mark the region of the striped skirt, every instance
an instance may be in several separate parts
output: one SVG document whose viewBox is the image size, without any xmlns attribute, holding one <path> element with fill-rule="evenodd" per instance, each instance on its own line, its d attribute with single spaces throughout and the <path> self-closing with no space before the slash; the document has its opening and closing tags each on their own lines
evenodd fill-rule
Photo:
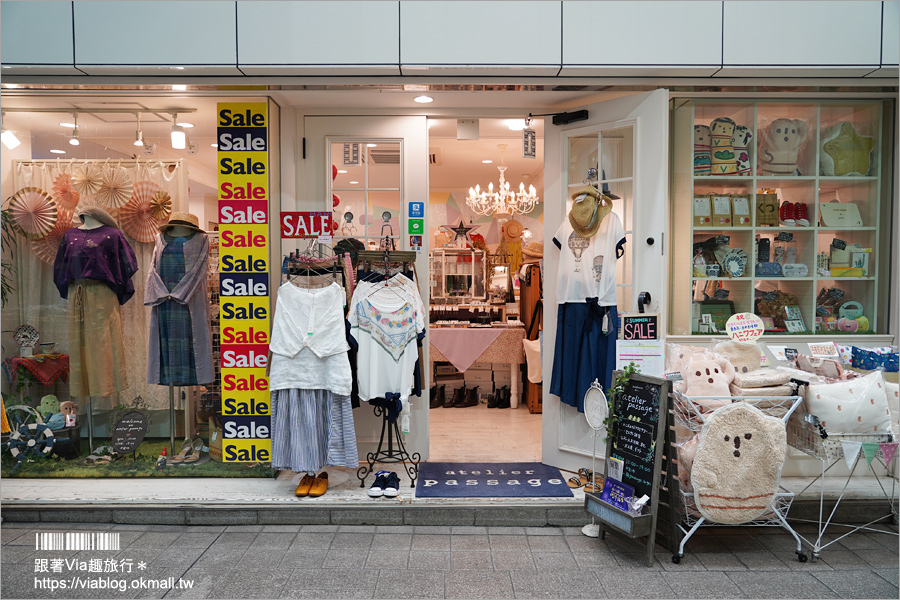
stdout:
<svg viewBox="0 0 900 600">
<path fill-rule="evenodd" d="M 272 468 L 297 472 L 311 472 L 318 471 L 327 465 L 355 468 L 359 465 L 356 437 L 351 405 L 349 396 L 341 396 L 326 390 L 311 390 L 286 389 L 271 391 L 272 455 Z"/>
</svg>

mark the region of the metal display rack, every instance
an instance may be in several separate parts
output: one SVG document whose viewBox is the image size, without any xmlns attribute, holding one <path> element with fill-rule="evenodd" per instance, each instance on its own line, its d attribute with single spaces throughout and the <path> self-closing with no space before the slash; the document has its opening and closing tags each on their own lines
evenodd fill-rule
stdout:
<svg viewBox="0 0 900 600">
<path fill-rule="evenodd" d="M 798 494 L 802 494 L 819 482 L 819 512 L 817 536 L 814 541 L 803 538 L 812 551 L 813 559 L 817 559 L 823 549 L 858 531 L 864 531 L 899 536 L 898 532 L 887 531 L 871 527 L 875 523 L 889 519 L 896 525 L 898 517 L 898 496 L 897 452 L 890 461 L 886 461 L 880 448 L 873 460 L 877 460 L 885 470 L 890 481 L 890 493 L 885 486 L 882 478 L 870 467 L 881 489 L 886 505 L 887 512 L 879 514 L 870 521 L 862 525 L 843 524 L 834 522 L 834 518 L 863 454 L 861 450 L 858 454 L 836 501 L 829 514 L 825 517 L 825 473 L 845 457 L 840 442 L 845 441 L 867 443 L 881 443 L 900 442 L 900 433 L 876 435 L 872 434 L 829 434 L 819 426 L 818 419 L 812 415 L 801 416 L 798 412 L 787 424 L 787 440 L 789 445 L 820 461 L 821 465 L 821 473 Z M 849 528 L 846 532 L 830 541 L 824 542 L 825 533 L 831 526 Z M 830 449 L 825 446 L 825 439 L 837 442 Z"/>
<path fill-rule="evenodd" d="M 808 558 L 802 547 L 802 539 L 789 524 L 786 519 L 795 495 L 779 485 L 779 491 L 775 495 L 775 500 L 770 510 L 754 520 L 746 523 L 741 523 L 741 526 L 780 526 L 790 533 L 797 543 L 796 552 L 799 562 L 807 562 Z M 699 433 L 710 413 L 704 414 L 694 400 L 727 400 L 727 398 L 701 397 L 689 397 L 674 391 L 669 395 L 675 417 L 676 429 L 680 427 L 689 430 L 692 436 Z M 679 564 L 684 555 L 685 544 L 702 525 L 727 525 L 712 522 L 701 515 L 696 505 L 694 493 L 680 490 L 681 501 L 677 507 L 681 514 L 683 523 L 679 523 L 678 527 L 684 535 L 680 543 L 677 553 L 672 556 L 673 563 Z M 766 415 L 775 417 L 786 423 L 802 401 L 801 396 L 746 396 L 730 398 L 732 402 L 744 402 L 756 406 Z"/>
</svg>

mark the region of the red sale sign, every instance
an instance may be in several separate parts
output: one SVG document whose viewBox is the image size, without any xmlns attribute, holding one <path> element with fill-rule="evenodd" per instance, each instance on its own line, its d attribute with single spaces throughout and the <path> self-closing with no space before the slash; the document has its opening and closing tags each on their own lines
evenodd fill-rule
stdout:
<svg viewBox="0 0 900 600">
<path fill-rule="evenodd" d="M 296 238 L 317 238 L 322 235 L 331 235 L 332 213 L 322 211 L 320 212 L 280 212 L 281 236 L 282 239 Z"/>
</svg>

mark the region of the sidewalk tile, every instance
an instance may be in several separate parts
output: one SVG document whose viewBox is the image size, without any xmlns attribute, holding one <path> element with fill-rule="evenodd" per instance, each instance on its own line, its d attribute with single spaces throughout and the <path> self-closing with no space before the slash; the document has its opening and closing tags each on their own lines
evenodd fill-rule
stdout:
<svg viewBox="0 0 900 600">
<path fill-rule="evenodd" d="M 375 536 L 369 549 L 373 551 L 381 549 L 390 550 L 402 550 L 409 551 L 411 547 L 413 535 L 412 533 L 378 533 Z"/>
<path fill-rule="evenodd" d="M 531 553 L 519 551 L 517 552 L 500 552 L 492 551 L 491 555 L 494 571 L 515 571 L 524 570 L 535 571 L 535 566 Z"/>
<path fill-rule="evenodd" d="M 368 555 L 368 549 L 355 549 L 344 548 L 340 549 L 330 549 L 326 554 L 322 566 L 324 568 L 342 568 L 346 567 L 355 568 L 364 568 Z"/>
<path fill-rule="evenodd" d="M 597 577 L 610 598 L 632 598 L 637 597 L 649 599 L 654 598 L 674 598 L 674 593 L 665 580 L 666 574 L 655 572 L 607 572 L 598 572 Z"/>
<path fill-rule="evenodd" d="M 464 550 L 460 551 L 451 551 L 451 570 L 468 570 L 489 571 L 493 570 L 491 555 L 490 551 L 475 551 Z"/>
<path fill-rule="evenodd" d="M 450 551 L 451 547 L 450 544 L 451 542 L 450 535 L 443 535 L 421 534 L 417 532 L 413 537 L 411 546 L 413 551 L 423 550 L 438 551 Z"/>
<path fill-rule="evenodd" d="M 855 570 L 849 571 L 836 571 L 816 573 L 812 575 L 831 590 L 845 598 L 898 598 L 898 586 L 874 576 L 870 570 Z"/>
<path fill-rule="evenodd" d="M 471 550 L 484 551 L 488 551 L 491 549 L 489 537 L 486 535 L 451 535 L 451 551 Z"/>
<path fill-rule="evenodd" d="M 405 569 L 408 567 L 409 555 L 409 549 L 393 550 L 388 549 L 382 550 L 370 550 L 364 567 L 368 570 L 387 568 L 392 569 Z"/>
<path fill-rule="evenodd" d="M 450 572 L 445 575 L 446 598 L 486 599 L 503 598 L 514 598 L 512 585 L 509 573 L 482 572 L 474 572 L 458 573 Z"/>
<path fill-rule="evenodd" d="M 668 572 L 664 576 L 669 586 L 679 598 L 741 598 L 746 596 L 723 572 L 686 572 L 682 573 Z M 751 594 L 750 597 L 760 597 Z M 791 597 L 787 595 L 781 597 Z"/>
<path fill-rule="evenodd" d="M 451 567 L 451 561 L 450 552 L 425 550 L 418 551 L 414 550 L 409 553 L 408 569 L 413 570 L 449 570 Z"/>
<path fill-rule="evenodd" d="M 578 570 L 578 566 L 571 552 L 533 552 L 532 555 L 537 570 L 552 570 L 556 571 L 561 570 Z"/>
<path fill-rule="evenodd" d="M 445 598 L 445 573 L 441 571 L 400 571 L 383 569 L 379 571 L 374 598 Z"/>
<path fill-rule="evenodd" d="M 761 572 L 729 572 L 728 577 L 748 596 L 752 598 L 790 598 L 794 599 L 807 598 L 833 598 L 839 597 L 816 577 L 820 575 L 831 575 L 831 572 L 816 573 L 816 576 L 808 573 Z"/>
</svg>

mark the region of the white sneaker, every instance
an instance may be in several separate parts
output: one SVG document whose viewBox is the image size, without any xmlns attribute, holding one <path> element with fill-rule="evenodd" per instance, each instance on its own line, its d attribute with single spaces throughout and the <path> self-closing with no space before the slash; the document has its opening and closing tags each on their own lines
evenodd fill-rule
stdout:
<svg viewBox="0 0 900 600">
<path fill-rule="evenodd" d="M 393 472 L 389 472 L 385 477 L 386 481 L 383 491 L 384 496 L 389 497 L 395 497 L 399 495 L 400 480 L 397 474 Z"/>
<path fill-rule="evenodd" d="M 371 497 L 380 497 L 385 495 L 385 488 L 387 484 L 387 480 L 386 478 L 389 472 L 383 470 L 376 473 L 375 481 L 368 491 L 368 495 Z"/>
</svg>

